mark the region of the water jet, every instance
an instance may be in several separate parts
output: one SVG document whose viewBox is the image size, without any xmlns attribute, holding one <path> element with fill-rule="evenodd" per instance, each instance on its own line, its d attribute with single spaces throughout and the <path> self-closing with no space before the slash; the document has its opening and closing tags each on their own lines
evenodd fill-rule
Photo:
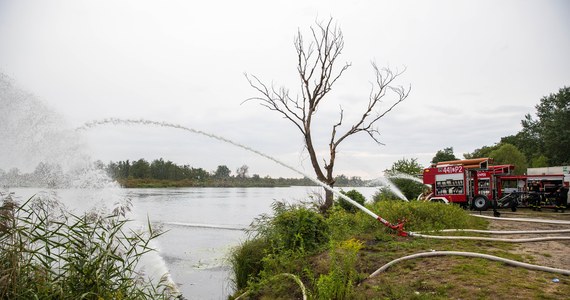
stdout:
<svg viewBox="0 0 570 300">
<path fill-rule="evenodd" d="M 345 200 L 391 229 L 396 230 L 398 235 L 403 236 L 407 236 L 407 233 L 403 230 L 404 222 L 398 222 L 397 224 L 393 224 L 346 196 L 327 185 L 321 182 L 315 178 L 280 161 L 273 157 L 247 146 L 228 139 L 218 135 L 172 123 L 141 119 L 129 119 L 107 118 L 108 119 L 97 120 L 85 123 L 84 125 L 76 129 L 77 131 L 81 131 L 104 125 L 139 125 L 154 126 L 177 129 L 205 136 L 230 144 L 248 151 L 270 160 L 298 174 L 311 180 L 311 181 Z"/>
</svg>

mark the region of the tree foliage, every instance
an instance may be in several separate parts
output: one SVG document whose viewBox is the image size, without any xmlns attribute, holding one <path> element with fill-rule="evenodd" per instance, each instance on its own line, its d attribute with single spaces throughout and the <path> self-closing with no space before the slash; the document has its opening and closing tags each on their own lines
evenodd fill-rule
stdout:
<svg viewBox="0 0 570 300">
<path fill-rule="evenodd" d="M 138 179 L 146 179 L 148 178 L 160 180 L 180 180 L 185 179 L 200 180 L 209 178 L 211 176 L 208 172 L 201 168 L 194 168 L 187 165 L 180 166 L 170 161 L 164 161 L 162 158 L 156 159 L 149 163 L 144 159 L 140 159 L 132 163 L 129 160 L 116 162 L 110 162 L 105 168 L 110 176 L 115 179 L 127 179 L 131 178 Z"/>
<path fill-rule="evenodd" d="M 237 169 L 236 172 L 236 176 L 239 178 L 247 178 L 248 176 L 249 167 L 247 165 L 243 165 Z"/>
<path fill-rule="evenodd" d="M 535 106 L 536 110 L 536 119 L 530 114 L 526 114 L 523 120 L 521 120 L 522 129 L 514 135 L 502 137 L 499 143 L 493 146 L 484 146 L 469 154 L 464 154 L 465 158 L 490 157 L 497 159 L 490 154 L 506 144 L 510 144 L 520 151 L 526 158 L 525 164 L 518 164 L 516 169 L 521 170 L 521 166 L 540 167 L 566 165 L 570 164 L 570 123 L 570 87 L 563 87 L 555 94 L 551 94 L 540 99 L 540 103 Z"/>
<path fill-rule="evenodd" d="M 402 192 L 407 199 L 414 199 L 421 193 L 422 193 L 425 187 L 421 182 L 414 180 L 419 179 L 418 175 L 422 174 L 424 167 L 418 163 L 417 158 L 405 159 L 407 158 L 403 158 L 393 163 L 391 169 L 386 171 L 385 173 L 396 187 Z M 383 199 L 397 199 L 398 197 L 388 188 L 382 188 L 379 192 L 376 198 Z"/>
<path fill-rule="evenodd" d="M 524 120 L 521 121 L 523 127 L 521 131 L 514 135 L 508 136 L 501 138 L 500 143 L 506 143 L 511 144 L 515 146 L 526 156 L 528 160 L 532 161 L 538 157 L 544 155 L 544 146 L 538 133 L 536 126 L 529 124 L 532 120 L 530 115 L 526 115 Z"/>
<path fill-rule="evenodd" d="M 362 186 L 366 183 L 365 182 L 361 177 L 357 176 L 353 176 L 349 177 L 343 174 L 341 174 L 335 177 L 335 185 L 340 186 L 353 186 L 351 187 L 358 186 Z"/>
<path fill-rule="evenodd" d="M 495 144 L 497 145 L 489 146 L 484 146 L 480 148 L 476 149 L 471 153 L 464 153 L 463 155 L 465 159 L 482 158 L 491 157 L 491 153 L 499 148 L 499 144 Z"/>
<path fill-rule="evenodd" d="M 130 172 L 134 178 L 149 178 L 151 174 L 151 169 L 150 165 L 146 160 L 141 158 L 132 164 Z"/>
<path fill-rule="evenodd" d="M 221 165 L 219 166 L 218 166 L 214 174 L 214 177 L 219 178 L 229 178 L 231 173 L 231 170 L 225 165 Z"/>
<path fill-rule="evenodd" d="M 442 150 L 438 150 L 430 163 L 435 164 L 439 162 L 446 161 L 457 160 L 457 159 L 453 151 L 453 147 L 447 147 Z"/>
<path fill-rule="evenodd" d="M 421 174 L 424 168 L 421 164 L 418 163 L 418 159 L 416 158 L 406 159 L 407 158 L 403 158 L 393 163 L 393 164 L 390 170 L 389 171 L 395 174 L 396 173 L 401 173 L 416 176 L 419 174 Z"/>
<path fill-rule="evenodd" d="M 520 151 L 514 145 L 508 144 L 501 144 L 498 148 L 490 153 L 489 156 L 493 158 L 495 164 L 511 164 L 515 166 L 514 174 L 519 175 L 526 173 L 527 167 L 527 160 L 524 154 Z"/>
<path fill-rule="evenodd" d="M 353 200 L 363 206 L 366 200 L 364 196 L 359 192 L 358 191 L 353 189 L 354 190 L 345 191 L 347 192 L 341 190 L 341 193 L 346 196 L 352 200 Z M 344 209 L 349 212 L 354 213 L 357 211 L 357 208 L 352 204 L 340 197 L 337 198 L 337 203 Z"/>
<path fill-rule="evenodd" d="M 555 165 L 566 165 L 570 163 L 570 87 L 565 87 L 560 89 L 557 94 L 552 94 L 542 98 L 539 104 L 535 106 L 536 110 L 537 120 L 533 120 L 528 114 L 526 118 L 529 121 L 523 122 L 523 128 L 534 132 L 539 138 L 544 147 L 544 154 L 549 160 L 550 164 Z"/>
<path fill-rule="evenodd" d="M 535 168 L 548 167 L 548 158 L 544 155 L 540 155 L 540 156 L 533 158 L 530 163 L 530 167 Z"/>
</svg>

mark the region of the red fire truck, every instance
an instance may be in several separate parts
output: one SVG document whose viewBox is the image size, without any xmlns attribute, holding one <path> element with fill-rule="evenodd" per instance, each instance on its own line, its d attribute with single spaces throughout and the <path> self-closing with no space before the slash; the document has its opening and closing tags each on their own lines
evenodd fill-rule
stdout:
<svg viewBox="0 0 570 300">
<path fill-rule="evenodd" d="M 526 206 L 532 201 L 533 197 L 540 197 L 542 205 L 546 207 L 554 204 L 556 189 L 565 183 L 563 174 L 538 175 L 512 175 L 515 165 L 491 165 L 493 159 L 487 158 L 471 159 L 440 162 L 429 168 L 424 169 L 423 180 L 424 184 L 431 186 L 431 191 L 426 200 L 437 201 L 448 203 L 457 203 L 463 207 L 479 210 L 487 210 L 492 204 L 494 208 L 501 207 L 509 207 L 514 210 L 519 206 Z"/>
<path fill-rule="evenodd" d="M 498 189 L 500 193 L 497 199 L 499 207 L 513 207 L 513 202 L 517 206 L 530 206 L 533 202 L 533 196 L 535 202 L 538 197 L 540 200 L 540 205 L 533 208 L 550 207 L 554 207 L 557 195 L 558 188 L 563 185 L 569 186 L 568 178 L 561 174 L 538 174 L 536 175 L 502 176 L 498 177 Z"/>
</svg>

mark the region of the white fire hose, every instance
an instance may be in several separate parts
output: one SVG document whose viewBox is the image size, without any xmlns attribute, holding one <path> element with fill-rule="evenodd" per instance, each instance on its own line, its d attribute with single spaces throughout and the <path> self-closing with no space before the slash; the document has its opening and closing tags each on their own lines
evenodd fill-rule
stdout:
<svg viewBox="0 0 570 300">
<path fill-rule="evenodd" d="M 396 263 L 406 260 L 424 257 L 445 256 L 461 256 L 482 258 L 500 262 L 515 266 L 533 270 L 570 275 L 570 270 L 562 269 L 530 264 L 481 253 L 453 251 L 433 251 L 409 255 L 391 261 L 386 264 L 371 274 L 368 278 L 371 278 L 383 272 Z M 517 243 L 530 242 L 535 242 L 553 240 L 570 240 L 570 236 L 557 236 L 521 239 L 511 239 L 465 236 L 436 236 L 423 234 L 414 232 L 408 232 L 409 236 L 413 236 L 437 239 L 456 239 L 471 240 L 496 241 Z M 570 229 L 552 230 L 513 231 L 496 231 L 486 230 L 464 229 L 446 229 L 441 232 L 469 232 L 495 234 L 534 234 L 557 233 L 569 233 Z M 481 215 L 476 215 L 472 214 L 472 216 L 498 220 L 542 223 L 570 225 L 570 221 L 556 220 L 536 219 L 514 218 L 499 218 Z"/>
<path fill-rule="evenodd" d="M 380 268 L 371 274 L 368 278 L 374 277 L 388 269 L 391 266 L 397 263 L 402 261 L 411 259 L 424 257 L 445 256 L 461 256 L 481 258 L 487 259 L 504 263 L 514 266 L 521 267 L 533 270 L 570 275 L 570 270 L 561 269 L 542 266 L 525 263 L 503 258 L 491 255 L 479 253 L 470 252 L 448 251 L 434 251 L 432 252 L 426 252 L 414 254 L 402 257 L 391 261 Z"/>
<path fill-rule="evenodd" d="M 443 236 L 427 235 L 414 232 L 408 232 L 409 236 L 413 236 L 427 238 L 437 239 L 460 240 L 469 240 L 490 241 L 509 242 L 513 243 L 536 242 L 555 240 L 570 240 L 570 236 L 557 236 L 545 237 L 531 238 L 519 239 L 497 238 L 482 237 L 466 236 Z"/>
<path fill-rule="evenodd" d="M 537 219 L 523 218 L 500 218 L 488 216 L 484 215 L 470 214 L 472 216 L 481 218 L 497 220 L 506 221 L 530 222 L 538 223 L 557 224 L 566 225 L 570 225 L 570 221 L 560 220 Z"/>
</svg>

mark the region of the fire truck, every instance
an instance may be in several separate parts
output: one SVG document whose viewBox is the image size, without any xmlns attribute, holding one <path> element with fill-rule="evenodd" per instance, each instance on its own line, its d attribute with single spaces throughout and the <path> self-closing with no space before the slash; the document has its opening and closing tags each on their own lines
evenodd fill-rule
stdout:
<svg viewBox="0 0 570 300">
<path fill-rule="evenodd" d="M 456 160 L 441 162 L 423 170 L 423 183 L 431 187 L 431 193 L 422 198 L 426 200 L 448 203 L 456 203 L 465 208 L 480 210 L 487 210 L 491 205 L 494 209 L 502 207 L 509 207 L 514 211 L 519 207 L 528 206 L 537 196 L 544 207 L 553 206 L 558 188 L 564 184 L 568 186 L 568 178 L 563 174 L 519 175 L 513 175 L 514 165 L 507 164 L 503 165 L 492 165 L 492 158 L 479 158 L 475 159 Z"/>
</svg>

